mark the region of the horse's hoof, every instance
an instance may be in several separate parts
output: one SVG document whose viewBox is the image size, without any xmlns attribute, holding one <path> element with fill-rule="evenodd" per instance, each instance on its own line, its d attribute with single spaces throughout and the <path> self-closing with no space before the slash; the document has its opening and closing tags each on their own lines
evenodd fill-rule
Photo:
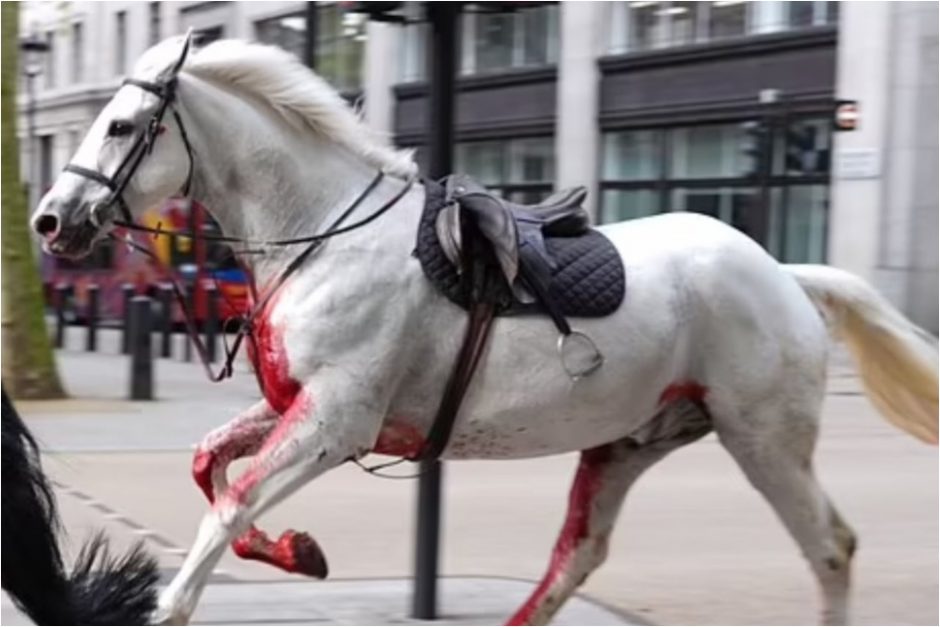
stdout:
<svg viewBox="0 0 940 627">
<path fill-rule="evenodd" d="M 153 625 L 187 625 L 188 621 L 185 617 L 174 611 L 169 607 L 158 603 L 157 607 L 150 616 L 148 624 Z"/>
<path fill-rule="evenodd" d="M 328 566 L 325 556 L 316 541 L 306 532 L 285 531 L 278 540 L 278 547 L 284 547 L 290 571 L 320 579 L 325 579 L 328 574 Z"/>
</svg>

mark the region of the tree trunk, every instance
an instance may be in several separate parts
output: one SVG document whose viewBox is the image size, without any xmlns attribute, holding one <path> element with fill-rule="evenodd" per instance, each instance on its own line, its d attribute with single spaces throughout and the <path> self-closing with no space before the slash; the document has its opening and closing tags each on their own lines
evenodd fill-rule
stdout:
<svg viewBox="0 0 940 627">
<path fill-rule="evenodd" d="M 2 21 L 2 60 L 0 64 L 2 136 L 2 172 L 2 194 L 0 210 L 0 225 L 2 229 L 2 343 L 3 352 L 2 367 L 3 387 L 17 398 L 61 398 L 64 394 L 56 369 L 45 320 L 42 287 L 28 226 L 28 208 L 20 176 L 20 159 L 16 130 L 17 126 L 18 40 L 19 5 L 14 2 L 3 2 L 0 6 Z"/>
</svg>

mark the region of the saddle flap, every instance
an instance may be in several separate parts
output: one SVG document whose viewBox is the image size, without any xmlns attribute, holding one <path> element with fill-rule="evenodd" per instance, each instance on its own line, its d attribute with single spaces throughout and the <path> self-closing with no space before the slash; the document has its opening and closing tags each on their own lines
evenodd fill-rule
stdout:
<svg viewBox="0 0 940 627">
<path fill-rule="evenodd" d="M 460 204 L 453 202 L 443 207 L 438 214 L 435 224 L 435 230 L 439 244 L 445 255 L 457 270 L 459 275 L 462 271 L 462 236 Z"/>
</svg>

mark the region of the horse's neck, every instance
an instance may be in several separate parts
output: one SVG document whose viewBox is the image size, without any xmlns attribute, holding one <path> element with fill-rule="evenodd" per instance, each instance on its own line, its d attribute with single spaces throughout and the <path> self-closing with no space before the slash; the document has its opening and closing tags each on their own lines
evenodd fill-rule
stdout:
<svg viewBox="0 0 940 627">
<path fill-rule="evenodd" d="M 201 81 L 192 80 L 187 86 L 190 97 L 183 102 L 184 114 L 195 152 L 195 168 L 192 197 L 211 212 L 226 235 L 252 240 L 282 239 L 313 234 L 335 208 L 348 206 L 368 185 L 376 171 L 347 152 L 307 132 L 300 132 L 262 105 L 232 95 Z M 276 256 L 247 260 L 262 285 L 284 262 Z"/>
</svg>

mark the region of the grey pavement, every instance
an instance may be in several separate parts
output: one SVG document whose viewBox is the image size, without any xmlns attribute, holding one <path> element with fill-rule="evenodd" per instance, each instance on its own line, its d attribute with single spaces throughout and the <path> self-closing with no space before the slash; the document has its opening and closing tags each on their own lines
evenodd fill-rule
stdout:
<svg viewBox="0 0 940 627">
<path fill-rule="evenodd" d="M 714 437 L 708 437 L 657 465 L 637 484 L 614 531 L 609 560 L 584 584 L 580 603 L 569 604 L 557 624 L 652 622 L 670 624 L 814 624 L 816 592 L 809 570 L 773 513 L 750 486 Z M 45 447 L 47 469 L 56 480 L 71 551 L 93 528 L 105 528 L 120 548 L 143 537 L 168 572 L 178 568 L 206 506 L 188 475 L 192 444 L 258 398 L 255 381 L 243 362 L 232 382 L 209 384 L 197 365 L 158 360 L 158 402 L 125 402 L 129 366 L 111 342 L 103 355 L 87 355 L 78 350 L 59 351 L 59 365 L 74 398 L 56 403 L 22 403 L 20 407 Z M 346 465 L 319 478 L 263 517 L 260 525 L 275 534 L 290 526 L 312 532 L 330 560 L 331 579 L 323 583 L 304 580 L 225 554 L 197 616 L 203 622 L 313 622 L 392 624 L 406 622 L 413 546 L 414 481 L 382 481 Z M 858 381 L 842 352 L 835 352 L 816 463 L 823 484 L 861 539 L 854 576 L 854 622 L 862 624 L 938 624 L 938 495 L 937 450 L 919 443 L 884 422 L 860 394 Z M 494 623 L 506 618 L 542 574 L 563 515 L 576 456 L 566 455 L 532 460 L 446 464 L 442 556 L 444 623 Z M 68 346 L 81 347 L 80 334 L 71 335 Z M 3 605 L 3 622 L 7 624 L 9 605 Z"/>
</svg>

